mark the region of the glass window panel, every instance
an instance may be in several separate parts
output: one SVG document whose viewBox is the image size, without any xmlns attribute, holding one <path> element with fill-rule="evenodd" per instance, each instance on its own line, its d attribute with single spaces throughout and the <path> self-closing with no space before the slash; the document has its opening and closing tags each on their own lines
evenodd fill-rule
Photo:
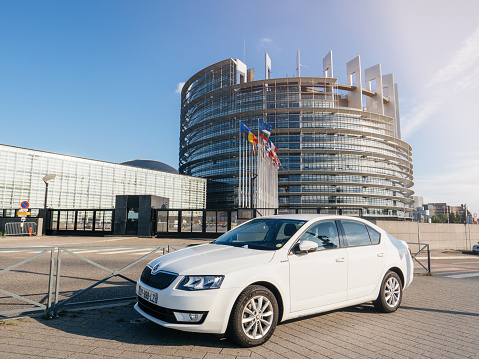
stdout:
<svg viewBox="0 0 479 359">
<path fill-rule="evenodd" d="M 203 212 L 199 211 L 196 211 L 192 213 L 192 232 L 202 232 L 203 228 Z"/>
<path fill-rule="evenodd" d="M 306 240 L 314 242 L 318 244 L 318 250 L 330 249 L 339 248 L 339 238 L 337 229 L 336 225 L 334 221 L 326 221 L 315 224 L 308 228 L 306 232 L 302 235 L 300 241 L 304 241 Z"/>
<path fill-rule="evenodd" d="M 217 232 L 226 232 L 227 230 L 228 212 L 224 211 L 218 211 L 217 216 L 218 220 L 217 227 Z"/>
<path fill-rule="evenodd" d="M 168 212 L 166 211 L 158 211 L 157 214 L 157 232 L 167 232 L 167 222 Z"/>
<path fill-rule="evenodd" d="M 206 214 L 206 232 L 214 233 L 218 232 L 216 230 L 216 222 L 217 224 L 216 217 L 216 212 L 214 211 L 207 211 Z"/>
<path fill-rule="evenodd" d="M 365 225 L 362 223 L 350 221 L 345 221 L 341 221 L 343 226 L 348 244 L 348 247 L 361 246 L 370 245 L 371 243 L 370 237 Z"/>
<path fill-rule="evenodd" d="M 168 220 L 168 232 L 178 232 L 178 211 L 169 211 Z"/>
<path fill-rule="evenodd" d="M 371 241 L 373 245 L 381 243 L 380 242 L 380 233 L 368 226 L 367 227 L 368 231 L 371 239 Z"/>
<path fill-rule="evenodd" d="M 192 228 L 192 212 L 190 211 L 182 211 L 182 224 L 181 231 L 184 232 L 191 232 Z"/>
</svg>

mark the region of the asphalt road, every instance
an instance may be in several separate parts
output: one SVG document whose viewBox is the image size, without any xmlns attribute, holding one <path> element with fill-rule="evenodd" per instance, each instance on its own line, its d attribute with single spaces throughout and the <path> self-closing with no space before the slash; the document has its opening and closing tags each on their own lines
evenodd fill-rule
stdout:
<svg viewBox="0 0 479 359">
<path fill-rule="evenodd" d="M 48 293 L 50 266 L 50 251 L 41 254 L 42 248 L 55 247 L 62 247 L 61 255 L 59 289 L 59 301 L 66 299 L 110 275 L 112 271 L 120 270 L 134 261 L 140 260 L 120 273 L 131 281 L 119 277 L 114 277 L 71 300 L 71 302 L 97 301 L 109 299 L 135 296 L 135 284 L 145 265 L 158 255 L 162 255 L 163 249 L 144 258 L 149 253 L 161 246 L 172 246 L 176 244 L 180 247 L 193 244 L 208 242 L 210 240 L 199 240 L 171 238 L 99 237 L 31 237 L 9 238 L 3 237 L 0 241 L 0 289 L 16 294 L 30 300 L 44 304 L 48 302 Z M 460 251 L 446 252 L 433 251 L 431 260 L 432 274 L 436 276 L 473 281 L 479 280 L 479 256 L 464 254 Z M 32 304 L 10 296 L 0 292 L 0 311 L 32 307 Z M 38 256 L 25 263 L 2 274 L 1 271 L 36 255 Z M 417 262 L 414 271 L 419 274 L 426 273 Z M 55 252 L 54 273 L 56 273 L 58 254 Z M 56 278 L 53 278 L 53 291 L 55 291 Z M 426 265 L 426 258 L 419 258 L 421 262 Z M 128 246 L 143 246 L 140 248 L 133 248 Z"/>
<path fill-rule="evenodd" d="M 49 248 L 53 246 L 62 248 L 60 259 L 59 296 L 58 301 L 64 300 L 84 289 L 111 275 L 112 271 L 121 271 L 120 274 L 126 278 L 115 276 L 89 290 L 70 301 L 71 303 L 89 301 L 94 301 L 135 296 L 135 283 L 147 263 L 159 255 L 163 255 L 163 246 L 172 250 L 193 244 L 206 242 L 203 240 L 190 240 L 122 237 L 123 238 L 45 237 L 33 239 L 24 237 L 2 239 L 0 246 L 0 289 L 18 295 L 25 299 L 44 304 L 48 304 L 48 293 L 50 278 L 51 252 Z M 13 310 L 19 308 L 30 308 L 32 304 L 0 292 L 0 311 Z M 53 274 L 57 274 L 58 262 L 58 251 L 55 251 Z M 24 261 L 24 263 L 3 273 L 2 271 Z M 52 287 L 54 293 L 56 284 L 55 275 L 52 279 Z M 159 248 L 157 252 L 151 253 Z"/>
</svg>

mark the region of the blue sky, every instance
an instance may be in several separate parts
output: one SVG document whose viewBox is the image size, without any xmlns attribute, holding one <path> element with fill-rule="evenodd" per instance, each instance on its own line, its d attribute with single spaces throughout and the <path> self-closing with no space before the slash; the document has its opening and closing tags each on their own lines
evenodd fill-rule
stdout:
<svg viewBox="0 0 479 359">
<path fill-rule="evenodd" d="M 243 41 L 246 40 L 246 64 L 256 69 L 256 79 L 264 77 L 264 51 L 268 52 L 272 60 L 272 77 L 294 76 L 297 49 L 301 49 L 302 76 L 321 76 L 322 59 L 328 51 L 333 50 L 334 73 L 340 82 L 345 83 L 346 62 L 360 54 L 363 69 L 381 62 L 383 74 L 393 72 L 398 83 L 403 137 L 413 148 L 416 194 L 424 196 L 426 202 L 447 202 L 453 206 L 467 202 L 473 213 L 479 211 L 479 132 L 477 103 L 479 98 L 479 1 L 436 1 L 300 1 L 144 1 L 116 0 L 46 1 L 0 0 L 0 143 L 114 162 L 120 162 L 137 158 L 158 160 L 178 168 L 178 152 L 180 96 L 177 92 L 178 85 L 204 67 L 227 58 L 243 58 Z"/>
</svg>

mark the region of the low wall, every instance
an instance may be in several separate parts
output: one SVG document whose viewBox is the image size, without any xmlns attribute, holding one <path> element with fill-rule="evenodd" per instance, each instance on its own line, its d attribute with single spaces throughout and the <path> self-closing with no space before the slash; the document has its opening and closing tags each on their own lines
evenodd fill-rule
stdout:
<svg viewBox="0 0 479 359">
<path fill-rule="evenodd" d="M 479 225 L 467 225 L 467 227 L 463 224 L 431 223 L 403 222 L 377 220 L 373 222 L 396 238 L 409 242 L 415 242 L 426 243 L 430 245 L 430 249 L 443 250 L 449 249 L 458 250 L 471 250 L 473 245 L 479 242 Z"/>
</svg>

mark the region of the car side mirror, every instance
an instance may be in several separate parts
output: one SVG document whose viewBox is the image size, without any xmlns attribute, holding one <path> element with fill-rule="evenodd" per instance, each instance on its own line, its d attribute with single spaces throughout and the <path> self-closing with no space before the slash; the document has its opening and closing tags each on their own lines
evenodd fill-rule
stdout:
<svg viewBox="0 0 479 359">
<path fill-rule="evenodd" d="M 316 251 L 318 248 L 318 244 L 315 242 L 306 240 L 301 242 L 300 242 L 296 252 L 303 253 L 307 253 Z"/>
</svg>

